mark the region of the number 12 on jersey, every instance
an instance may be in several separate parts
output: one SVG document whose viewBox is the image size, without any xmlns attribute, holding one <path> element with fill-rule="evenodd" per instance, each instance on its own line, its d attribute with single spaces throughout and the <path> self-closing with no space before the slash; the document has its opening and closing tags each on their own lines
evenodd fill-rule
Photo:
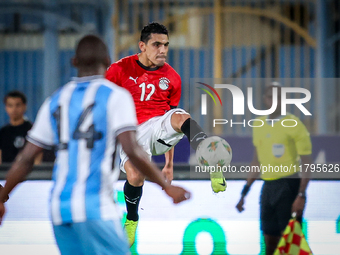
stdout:
<svg viewBox="0 0 340 255">
<path fill-rule="evenodd" d="M 155 90 L 155 86 L 153 84 L 149 84 L 147 85 L 144 83 L 140 84 L 139 86 L 141 89 L 142 90 L 141 93 L 140 101 L 149 101 L 152 95 L 154 94 Z M 146 89 L 150 90 L 149 92 L 148 90 L 148 94 L 145 99 Z"/>
</svg>

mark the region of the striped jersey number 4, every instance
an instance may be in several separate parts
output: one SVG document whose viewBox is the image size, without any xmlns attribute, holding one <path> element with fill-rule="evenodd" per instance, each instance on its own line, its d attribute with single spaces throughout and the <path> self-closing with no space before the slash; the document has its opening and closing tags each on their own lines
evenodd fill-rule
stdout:
<svg viewBox="0 0 340 255">
<path fill-rule="evenodd" d="M 140 101 L 149 101 L 152 95 L 154 94 L 155 90 L 155 85 L 153 84 L 149 84 L 147 85 L 144 83 L 140 84 L 139 86 L 141 89 L 141 94 Z M 146 93 L 148 93 L 146 97 L 145 98 Z M 147 92 L 145 91 L 148 90 Z"/>
</svg>

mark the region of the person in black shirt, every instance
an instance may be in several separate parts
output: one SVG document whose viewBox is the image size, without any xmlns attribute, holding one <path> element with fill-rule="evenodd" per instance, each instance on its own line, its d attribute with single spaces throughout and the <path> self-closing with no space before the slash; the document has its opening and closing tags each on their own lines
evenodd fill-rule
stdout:
<svg viewBox="0 0 340 255">
<path fill-rule="evenodd" d="M 7 94 L 4 98 L 4 102 L 6 110 L 10 120 L 9 123 L 4 126 L 0 129 L 0 163 L 9 163 L 13 162 L 18 153 L 23 147 L 26 141 L 25 137 L 32 126 L 31 122 L 25 119 L 24 115 L 26 111 L 26 106 L 27 100 L 24 94 L 18 91 L 12 91 Z M 42 157 L 40 156 L 36 158 L 35 163 L 40 163 Z"/>
</svg>

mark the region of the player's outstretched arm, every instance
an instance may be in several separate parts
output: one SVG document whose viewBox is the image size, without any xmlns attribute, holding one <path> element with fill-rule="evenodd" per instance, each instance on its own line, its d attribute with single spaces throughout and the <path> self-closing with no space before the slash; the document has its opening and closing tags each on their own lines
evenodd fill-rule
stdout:
<svg viewBox="0 0 340 255">
<path fill-rule="evenodd" d="M 172 197 L 174 203 L 178 203 L 188 199 L 190 197 L 190 193 L 182 188 L 171 185 L 165 181 L 164 177 L 157 167 L 152 161 L 151 163 L 148 156 L 138 144 L 135 137 L 135 131 L 127 131 L 118 135 L 118 139 L 121 144 L 123 149 L 127 155 L 134 166 L 141 172 L 148 177 L 150 181 L 154 182 L 161 186 L 170 197 Z"/>
<path fill-rule="evenodd" d="M 17 156 L 15 160 L 7 174 L 5 187 L 0 190 L 0 224 L 1 224 L 3 216 L 5 212 L 5 208 L 2 204 L 8 199 L 8 195 L 17 184 L 25 180 L 25 177 L 31 172 L 34 162 L 35 157 L 42 152 L 42 148 L 39 147 L 29 142 L 28 141 L 23 150 Z"/>
<path fill-rule="evenodd" d="M 7 202 L 8 198 L 9 200 L 8 194 L 7 197 L 2 201 L 3 203 Z M 0 183 L 0 193 L 1 191 L 3 188 L 3 187 Z"/>
<path fill-rule="evenodd" d="M 239 212 L 242 212 L 244 209 L 244 200 L 248 192 L 249 192 L 250 188 L 253 183 L 258 177 L 260 174 L 260 170 L 259 172 L 253 171 L 255 172 L 250 171 L 247 178 L 247 181 L 241 193 L 241 197 L 236 207 Z M 258 166 L 260 165 L 258 159 L 256 148 L 255 149 L 253 159 L 251 163 L 251 166 Z"/>
</svg>

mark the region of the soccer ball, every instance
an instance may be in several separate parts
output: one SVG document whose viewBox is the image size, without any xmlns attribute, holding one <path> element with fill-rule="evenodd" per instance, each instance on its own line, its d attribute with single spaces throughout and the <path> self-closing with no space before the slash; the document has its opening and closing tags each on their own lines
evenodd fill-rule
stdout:
<svg viewBox="0 0 340 255">
<path fill-rule="evenodd" d="M 232 151 L 230 145 L 225 140 L 220 137 L 216 136 L 211 136 L 202 141 L 198 146 L 197 150 L 196 151 L 196 157 L 199 165 L 203 167 L 206 166 L 225 167 L 223 166 L 228 167 L 231 161 L 232 157 Z"/>
</svg>

